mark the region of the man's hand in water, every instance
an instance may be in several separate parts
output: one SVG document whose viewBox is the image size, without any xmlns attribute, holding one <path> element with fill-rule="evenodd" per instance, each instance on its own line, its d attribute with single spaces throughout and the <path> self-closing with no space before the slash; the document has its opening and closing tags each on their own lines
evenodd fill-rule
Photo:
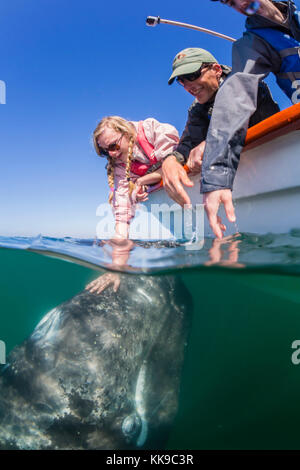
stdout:
<svg viewBox="0 0 300 470">
<path fill-rule="evenodd" d="M 162 166 L 162 175 L 163 179 L 164 187 L 167 193 L 172 199 L 183 207 L 186 204 L 190 205 L 191 202 L 189 197 L 184 189 L 183 185 L 190 187 L 192 187 L 194 184 L 188 177 L 182 165 L 177 161 L 175 156 L 171 155 L 164 160 Z"/>
<path fill-rule="evenodd" d="M 115 273 L 107 273 L 103 275 L 102 275 L 96 279 L 86 286 L 85 290 L 89 290 L 92 293 L 99 294 L 111 285 L 113 285 L 113 289 L 116 293 L 118 289 L 120 284 L 120 278 L 119 274 Z"/>
<path fill-rule="evenodd" d="M 218 215 L 217 216 L 220 204 L 223 202 L 227 218 L 231 222 L 235 222 L 236 218 L 234 208 L 232 201 L 232 193 L 230 189 L 223 189 L 210 192 L 204 193 L 204 197 L 203 201 L 205 206 L 206 213 L 211 227 L 215 235 L 218 239 L 222 239 L 226 228 L 221 219 Z"/>
</svg>

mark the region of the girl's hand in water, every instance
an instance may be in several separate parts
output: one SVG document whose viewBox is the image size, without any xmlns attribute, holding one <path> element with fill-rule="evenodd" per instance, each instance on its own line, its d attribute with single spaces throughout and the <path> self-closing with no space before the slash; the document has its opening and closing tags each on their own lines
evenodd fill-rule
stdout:
<svg viewBox="0 0 300 470">
<path fill-rule="evenodd" d="M 107 273 L 103 275 L 102 275 L 96 279 L 86 286 L 85 290 L 89 290 L 89 292 L 97 294 L 99 294 L 112 284 L 113 287 L 114 292 L 117 292 L 118 289 L 120 284 L 120 278 L 119 274 L 115 273 Z"/>
</svg>

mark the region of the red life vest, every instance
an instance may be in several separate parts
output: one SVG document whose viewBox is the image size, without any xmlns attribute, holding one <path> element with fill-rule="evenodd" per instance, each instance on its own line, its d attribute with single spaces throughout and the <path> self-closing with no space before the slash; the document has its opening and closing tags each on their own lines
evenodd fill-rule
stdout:
<svg viewBox="0 0 300 470">
<path fill-rule="evenodd" d="M 143 163 L 136 160 L 132 161 L 131 164 L 130 171 L 140 176 L 145 175 L 149 168 L 157 162 L 157 160 L 154 154 L 154 147 L 148 140 L 145 133 L 142 120 L 138 124 L 137 141 L 139 145 L 150 161 L 150 164 Z"/>
</svg>

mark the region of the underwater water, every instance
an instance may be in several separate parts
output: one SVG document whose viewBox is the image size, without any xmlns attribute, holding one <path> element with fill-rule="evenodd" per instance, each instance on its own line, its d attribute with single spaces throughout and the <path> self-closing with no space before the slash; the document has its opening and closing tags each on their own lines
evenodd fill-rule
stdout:
<svg viewBox="0 0 300 470">
<path fill-rule="evenodd" d="M 259 236 L 248 234 L 240 234 L 221 243 L 207 240 L 201 251 L 189 251 L 178 245 L 137 243 L 131 250 L 126 266 L 121 268 L 111 263 L 108 245 L 94 245 L 92 241 L 65 239 L 58 240 L 40 237 L 35 239 L 15 238 L 0 238 L 0 286 L 1 310 L 0 339 L 6 343 L 8 362 L 10 352 L 29 337 L 37 325 L 48 312 L 79 294 L 90 281 L 109 271 L 122 271 L 120 290 L 127 282 L 132 290 L 125 291 L 124 312 L 131 308 L 126 302 L 149 282 L 148 291 L 140 292 L 156 308 L 163 300 L 164 292 L 170 284 L 170 298 L 174 297 L 174 307 L 186 304 L 191 323 L 180 339 L 180 322 L 172 344 L 172 353 L 165 355 L 166 367 L 181 377 L 178 383 L 169 376 L 170 389 L 159 404 L 162 427 L 164 433 L 164 413 L 168 408 L 168 394 L 178 388 L 175 394 L 177 412 L 172 419 L 163 448 L 170 449 L 300 449 L 298 423 L 300 416 L 300 364 L 296 361 L 294 341 L 300 340 L 300 230 L 295 230 L 288 234 Z M 155 424 L 156 444 L 147 443 L 147 428 L 142 423 L 139 438 L 144 435 L 143 448 L 159 447 L 160 422 Z M 184 344 L 183 361 L 175 367 L 176 341 L 181 352 Z M 135 397 L 137 413 L 142 416 L 144 412 L 139 401 Z M 151 411 L 145 411 L 145 418 L 157 412 L 154 405 Z M 162 328 L 166 344 L 169 336 L 168 330 Z M 138 315 L 146 315 L 145 302 Z M 145 380 L 155 380 L 155 372 L 151 373 Z M 110 367 L 113 376 L 115 363 L 112 357 Z M 128 354 L 124 365 L 135 359 Z M 172 308 L 169 317 L 172 326 Z M 110 296 L 118 295 L 111 290 Z"/>
</svg>

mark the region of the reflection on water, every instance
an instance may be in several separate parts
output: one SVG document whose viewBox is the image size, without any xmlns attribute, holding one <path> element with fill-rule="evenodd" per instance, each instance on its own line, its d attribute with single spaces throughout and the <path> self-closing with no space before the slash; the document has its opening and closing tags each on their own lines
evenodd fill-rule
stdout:
<svg viewBox="0 0 300 470">
<path fill-rule="evenodd" d="M 205 262 L 205 266 L 210 266 L 215 265 L 228 267 L 233 268 L 242 268 L 246 265 L 238 262 L 240 250 L 239 246 L 241 242 L 240 234 L 235 235 L 230 237 L 227 237 L 221 240 L 215 238 L 212 242 L 211 248 L 208 250 L 209 260 Z"/>
<path fill-rule="evenodd" d="M 298 274 L 300 270 L 300 229 L 295 229 L 285 234 L 271 234 L 261 235 L 238 233 L 223 240 L 206 239 L 201 249 L 190 251 L 186 245 L 175 242 L 166 241 L 150 242 L 126 240 L 122 242 L 114 240 L 87 240 L 68 238 L 59 239 L 39 236 L 34 238 L 12 237 L 0 237 L 0 247 L 6 247 L 37 252 L 52 256 L 61 257 L 94 268 L 101 267 L 107 269 L 133 273 L 160 273 L 180 268 L 185 268 L 211 266 L 241 267 L 259 270 L 274 269 L 278 271 Z M 120 263 L 116 258 L 124 258 Z"/>
</svg>

